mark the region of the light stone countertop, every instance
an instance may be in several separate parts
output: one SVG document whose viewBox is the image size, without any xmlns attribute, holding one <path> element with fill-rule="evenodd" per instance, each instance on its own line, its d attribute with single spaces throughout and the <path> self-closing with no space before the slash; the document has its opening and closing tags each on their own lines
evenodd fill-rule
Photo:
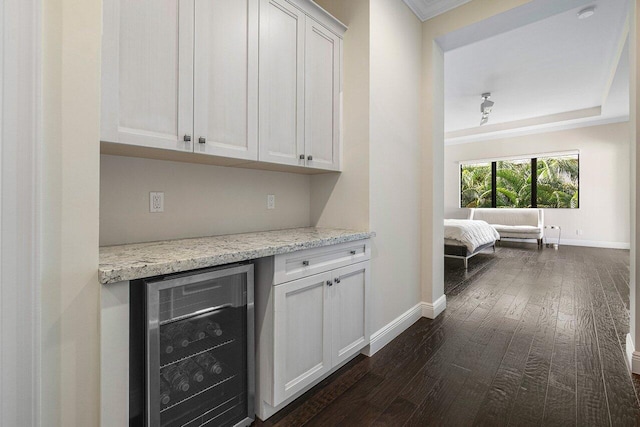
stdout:
<svg viewBox="0 0 640 427">
<path fill-rule="evenodd" d="M 374 237 L 376 233 L 336 229 L 320 228 L 299 228 L 292 229 L 174 240 L 101 247 L 99 257 L 99 280 L 101 284 L 106 284 L 198 269 L 313 248 L 366 239 Z"/>
</svg>

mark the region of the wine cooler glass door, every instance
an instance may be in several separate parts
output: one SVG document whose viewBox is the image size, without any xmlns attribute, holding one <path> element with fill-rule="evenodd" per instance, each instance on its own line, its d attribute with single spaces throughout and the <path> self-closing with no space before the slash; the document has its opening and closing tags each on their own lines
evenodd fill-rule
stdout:
<svg viewBox="0 0 640 427">
<path fill-rule="evenodd" d="M 253 315 L 253 265 L 238 265 L 230 267 L 208 270 L 189 275 L 170 276 L 146 282 L 147 300 L 147 391 L 147 425 L 164 427 L 214 425 L 218 426 L 235 425 L 242 422 L 250 422 L 253 417 L 254 380 L 253 363 L 254 346 Z"/>
</svg>

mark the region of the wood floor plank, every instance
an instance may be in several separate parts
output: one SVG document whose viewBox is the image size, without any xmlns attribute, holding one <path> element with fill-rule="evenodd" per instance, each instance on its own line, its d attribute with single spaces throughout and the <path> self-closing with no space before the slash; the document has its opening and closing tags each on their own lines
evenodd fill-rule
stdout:
<svg viewBox="0 0 640 427">
<path fill-rule="evenodd" d="M 455 365 L 450 365 L 446 367 L 445 374 L 424 397 L 423 401 L 417 408 L 409 419 L 405 424 L 407 426 L 420 426 L 445 425 L 445 420 L 444 416 L 451 404 L 462 389 L 470 371 Z"/>
<path fill-rule="evenodd" d="M 577 421 L 576 406 L 576 396 L 575 392 L 562 388 L 558 388 L 550 385 L 547 391 L 545 410 L 541 425 L 552 427 L 558 427 L 575 426 Z"/>
<path fill-rule="evenodd" d="M 416 406 L 412 403 L 398 396 L 372 424 L 372 427 L 391 427 L 400 426 L 406 423 L 416 409 Z"/>
<path fill-rule="evenodd" d="M 537 250 L 534 245 L 504 243 L 496 252 L 475 256 L 467 271 L 454 263 L 445 261 L 447 310 L 435 320 L 422 318 L 371 358 L 360 356 L 265 422 L 255 422 L 259 426 L 395 426 L 406 425 L 497 426 L 508 425 L 583 426 L 640 425 L 638 396 L 640 377 L 631 377 L 626 369 L 625 349 L 628 326 L 628 251 L 561 246 L 558 250 Z"/>
</svg>

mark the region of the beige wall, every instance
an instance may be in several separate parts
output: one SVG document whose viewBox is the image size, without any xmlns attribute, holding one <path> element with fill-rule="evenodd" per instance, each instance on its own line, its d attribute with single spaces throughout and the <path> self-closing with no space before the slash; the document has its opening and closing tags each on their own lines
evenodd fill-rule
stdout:
<svg viewBox="0 0 640 427">
<path fill-rule="evenodd" d="M 421 160 L 422 178 L 421 217 L 422 253 L 422 300 L 432 304 L 444 293 L 443 234 L 442 222 L 444 217 L 443 207 L 444 201 L 443 181 L 444 169 L 444 65 L 443 53 L 435 40 L 441 36 L 529 2 L 529 0 L 514 0 L 507 2 L 499 0 L 473 1 L 427 21 L 423 25 L 422 58 L 422 88 L 421 93 L 422 153 Z"/>
<path fill-rule="evenodd" d="M 545 223 L 562 226 L 562 240 L 568 243 L 588 245 L 603 245 L 615 247 L 628 247 L 630 232 L 629 213 L 630 209 L 629 196 L 630 187 L 629 152 L 629 123 L 621 123 L 568 130 L 449 146 L 445 147 L 445 216 L 449 218 L 467 218 L 468 209 L 459 209 L 459 161 L 535 154 L 559 151 L 580 150 L 580 209 L 545 209 Z M 575 234 L 578 229 L 583 231 L 582 235 Z"/>
<path fill-rule="evenodd" d="M 338 227 L 363 230 L 369 230 L 369 144 L 370 36 L 370 11 L 369 0 L 318 0 L 320 5 L 349 27 L 344 37 L 343 50 L 343 79 L 342 173 L 313 176 L 311 180 L 311 225 L 322 227 Z"/>
<path fill-rule="evenodd" d="M 42 424 L 48 426 L 97 426 L 99 421 L 99 301 L 100 287 L 97 276 L 98 256 L 99 129 L 99 109 L 101 10 L 101 0 L 48 0 L 43 2 L 43 146 L 41 176 L 43 184 L 42 239 L 42 367 Z"/>
<path fill-rule="evenodd" d="M 146 159 L 102 155 L 100 173 L 100 245 L 109 245 L 169 239 L 216 235 L 310 226 L 310 176 L 305 175 Z M 163 191 L 165 200 L 165 211 L 161 213 L 149 213 L 149 191 Z M 267 210 L 266 201 L 268 193 L 276 196 L 276 209 Z"/>
<path fill-rule="evenodd" d="M 378 234 L 373 241 L 372 285 L 372 331 L 376 331 L 420 302 L 420 139 L 419 89 L 421 82 L 421 22 L 404 3 L 394 0 L 377 0 L 371 3 L 370 148 L 370 227 Z"/>
</svg>

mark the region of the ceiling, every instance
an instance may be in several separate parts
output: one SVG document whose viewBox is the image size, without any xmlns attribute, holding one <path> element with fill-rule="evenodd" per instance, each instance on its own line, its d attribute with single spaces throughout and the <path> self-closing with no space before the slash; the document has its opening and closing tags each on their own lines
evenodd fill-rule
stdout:
<svg viewBox="0 0 640 427">
<path fill-rule="evenodd" d="M 460 143 L 511 135 L 524 132 L 538 132 L 560 127 L 573 127 L 627 120 L 629 112 L 629 72 L 627 38 L 627 22 L 628 0 L 601 0 L 588 2 L 577 0 L 534 0 L 526 5 L 446 36 L 438 40 L 445 53 L 445 137 L 448 143 Z M 479 127 L 481 95 L 489 91 L 495 104 L 487 125 Z M 596 5 L 596 13 L 588 19 L 579 20 L 576 13 L 587 5 Z M 424 0 L 411 0 L 415 3 L 429 4 L 442 3 Z"/>
</svg>

